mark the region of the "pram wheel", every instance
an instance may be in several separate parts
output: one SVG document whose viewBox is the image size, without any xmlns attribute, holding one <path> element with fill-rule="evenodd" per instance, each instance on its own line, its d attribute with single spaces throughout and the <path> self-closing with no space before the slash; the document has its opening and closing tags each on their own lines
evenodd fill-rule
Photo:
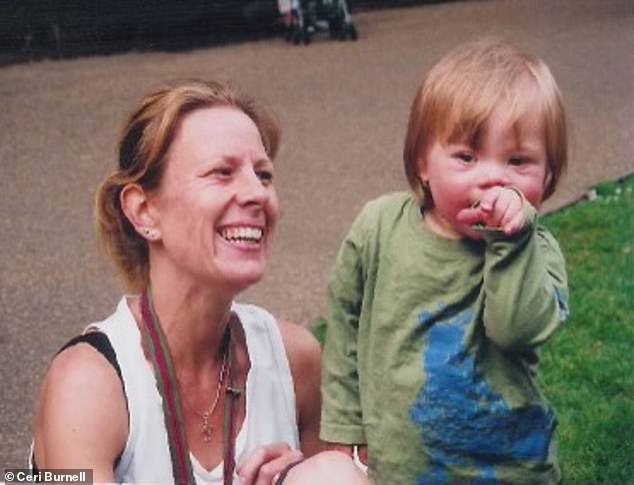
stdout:
<svg viewBox="0 0 634 485">
<path fill-rule="evenodd" d="M 301 42 L 305 45 L 309 45 L 311 41 L 311 37 L 310 33 L 302 29 L 295 29 L 291 35 L 291 40 L 294 45 L 299 45 Z"/>
<path fill-rule="evenodd" d="M 328 23 L 329 25 L 329 34 L 331 39 L 335 39 L 340 37 L 341 26 L 339 21 L 330 19 Z"/>
<path fill-rule="evenodd" d="M 348 24 L 343 26 L 342 26 L 337 35 L 337 38 L 341 41 L 345 41 L 349 39 L 353 41 L 358 40 L 358 32 L 353 24 Z"/>
<path fill-rule="evenodd" d="M 356 28 L 353 24 L 349 24 L 348 27 L 348 37 L 353 41 L 357 41 L 358 39 L 358 33 Z"/>
</svg>

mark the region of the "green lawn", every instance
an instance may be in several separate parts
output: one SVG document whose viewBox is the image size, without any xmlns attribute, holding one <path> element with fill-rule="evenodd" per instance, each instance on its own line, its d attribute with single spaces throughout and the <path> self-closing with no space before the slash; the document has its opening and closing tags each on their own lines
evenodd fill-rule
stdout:
<svg viewBox="0 0 634 485">
<path fill-rule="evenodd" d="M 630 178 L 620 183 L 607 184 L 597 187 L 598 198 L 546 217 L 544 221 L 560 242 L 567 261 L 572 315 L 564 329 L 544 349 L 541 371 L 546 395 L 556 409 L 559 419 L 559 437 L 560 457 L 566 482 L 575 484 L 598 483 L 620 484 L 634 483 L 634 373 L 632 369 L 634 341 L 634 178 Z"/>
<path fill-rule="evenodd" d="M 543 222 L 556 236 L 566 257 L 571 297 L 571 316 L 565 326 L 543 349 L 541 371 L 544 392 L 557 411 L 560 460 L 566 484 L 634 484 L 634 340 L 634 178 L 630 177 L 624 181 L 601 185 L 596 188 L 597 199 L 578 204 L 544 218 Z M 315 335 L 322 343 L 326 328 L 322 318 L 313 327 Z"/>
</svg>

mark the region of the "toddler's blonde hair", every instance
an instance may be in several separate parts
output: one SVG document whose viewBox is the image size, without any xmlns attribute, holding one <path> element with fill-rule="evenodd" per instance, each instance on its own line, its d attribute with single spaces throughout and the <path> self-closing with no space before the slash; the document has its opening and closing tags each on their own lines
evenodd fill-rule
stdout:
<svg viewBox="0 0 634 485">
<path fill-rule="evenodd" d="M 420 169 L 431 146 L 436 140 L 440 142 L 468 140 L 475 145 L 482 134 L 486 123 L 496 107 L 503 105 L 509 107 L 508 122 L 515 130 L 526 112 L 536 110 L 542 120 L 547 161 L 547 172 L 543 200 L 552 195 L 567 164 L 567 136 L 566 117 L 561 93 L 549 68 L 541 59 L 525 53 L 505 42 L 494 40 L 481 40 L 459 46 L 439 61 L 430 71 L 419 87 L 411 107 L 404 148 L 404 165 L 408 182 L 421 204 L 431 204 L 431 196 L 419 176 Z"/>
</svg>

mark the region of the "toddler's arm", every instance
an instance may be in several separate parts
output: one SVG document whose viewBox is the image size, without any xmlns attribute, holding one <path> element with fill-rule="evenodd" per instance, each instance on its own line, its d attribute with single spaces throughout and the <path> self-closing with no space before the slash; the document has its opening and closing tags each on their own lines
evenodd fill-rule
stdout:
<svg viewBox="0 0 634 485">
<path fill-rule="evenodd" d="M 564 258 L 558 244 L 552 235 L 544 228 L 537 225 L 537 212 L 528 202 L 524 201 L 524 218 L 526 223 L 522 229 L 510 237 L 500 231 L 483 231 L 487 244 L 484 273 L 485 305 L 483 318 L 487 336 L 502 348 L 509 350 L 524 350 L 538 346 L 548 339 L 568 315 L 568 292 Z"/>
<path fill-rule="evenodd" d="M 362 236 L 358 219 L 346 237 L 338 254 L 334 272 L 328 288 L 328 297 L 327 330 L 323 358 L 321 439 L 331 443 L 351 444 L 366 443 L 362 422 L 357 363 L 357 335 L 363 292 L 362 249 Z"/>
</svg>

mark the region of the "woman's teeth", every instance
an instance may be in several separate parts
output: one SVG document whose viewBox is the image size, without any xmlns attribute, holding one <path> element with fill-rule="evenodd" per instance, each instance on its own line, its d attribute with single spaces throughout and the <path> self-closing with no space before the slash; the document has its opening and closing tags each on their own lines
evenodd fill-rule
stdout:
<svg viewBox="0 0 634 485">
<path fill-rule="evenodd" d="M 225 240 L 232 242 L 241 242 L 258 243 L 262 240 L 263 232 L 262 228 L 248 227 L 231 227 L 221 229 L 220 234 Z"/>
</svg>

